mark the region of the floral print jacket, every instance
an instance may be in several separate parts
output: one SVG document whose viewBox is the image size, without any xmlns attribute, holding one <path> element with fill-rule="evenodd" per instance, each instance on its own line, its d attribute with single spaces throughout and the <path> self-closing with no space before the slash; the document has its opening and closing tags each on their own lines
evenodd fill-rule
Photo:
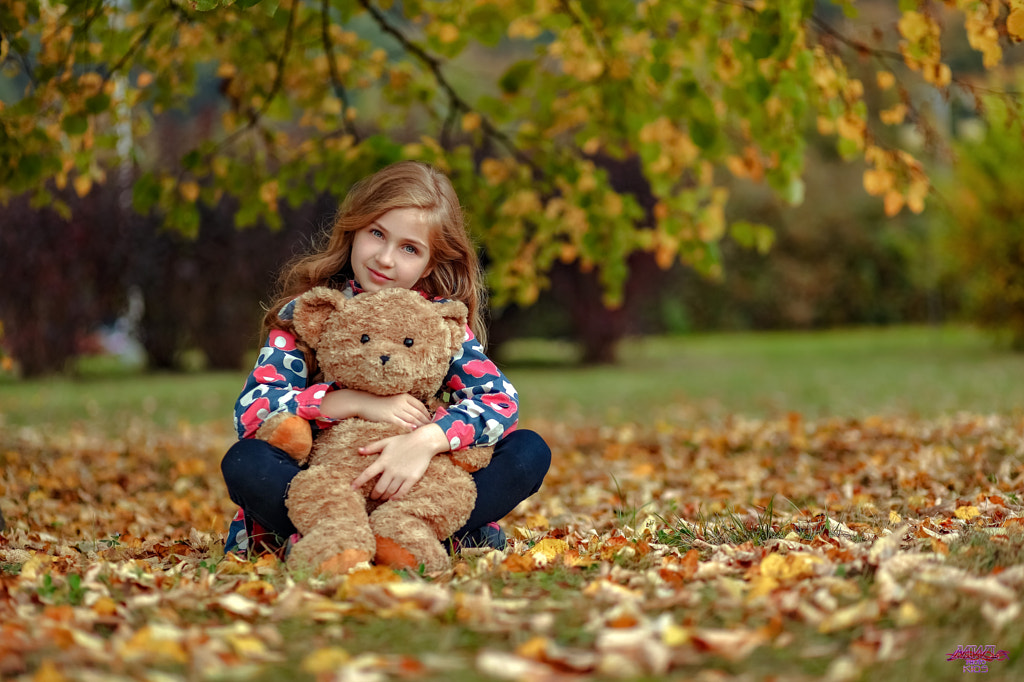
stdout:
<svg viewBox="0 0 1024 682">
<path fill-rule="evenodd" d="M 518 403 L 515 388 L 487 356 L 467 325 L 466 336 L 460 350 L 452 359 L 442 392 L 448 395 L 448 405 L 437 410 L 434 420 L 444 431 L 453 451 L 473 445 L 492 445 L 516 428 L 518 423 Z M 310 383 L 303 352 L 297 348 L 294 335 L 280 330 L 272 330 L 236 402 L 234 413 L 235 426 L 240 438 L 251 438 L 263 422 L 273 415 L 284 412 L 298 415 L 310 421 L 315 431 L 329 426 L 335 421 L 320 414 L 320 403 L 327 392 L 336 388 L 332 383 Z M 291 319 L 294 308 L 293 300 L 283 308 L 280 315 L 284 319 Z M 359 295 L 358 284 L 345 288 L 346 296 Z"/>
</svg>

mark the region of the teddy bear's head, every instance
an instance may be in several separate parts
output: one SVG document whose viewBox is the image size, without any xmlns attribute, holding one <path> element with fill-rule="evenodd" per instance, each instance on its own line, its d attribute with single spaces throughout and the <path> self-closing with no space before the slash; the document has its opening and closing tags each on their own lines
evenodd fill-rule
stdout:
<svg viewBox="0 0 1024 682">
<path fill-rule="evenodd" d="M 316 287 L 297 298 L 293 319 L 296 331 L 315 352 L 326 382 L 338 382 L 346 387 L 381 395 L 408 393 L 422 400 L 432 398 L 441 387 L 452 357 L 458 352 L 465 337 L 467 308 L 459 301 L 433 302 L 413 291 L 399 288 L 385 289 L 375 293 L 365 293 L 348 298 L 341 292 L 325 287 Z"/>
</svg>

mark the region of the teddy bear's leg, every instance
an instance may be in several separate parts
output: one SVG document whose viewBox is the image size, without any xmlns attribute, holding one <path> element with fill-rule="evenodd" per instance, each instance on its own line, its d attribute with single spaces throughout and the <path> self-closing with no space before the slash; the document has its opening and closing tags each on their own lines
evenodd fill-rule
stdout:
<svg viewBox="0 0 1024 682">
<path fill-rule="evenodd" d="M 273 416 L 260 426 L 255 435 L 259 438 L 284 451 L 297 461 L 302 462 L 308 458 L 312 445 L 312 431 L 308 421 L 298 416 L 280 413 Z"/>
<path fill-rule="evenodd" d="M 416 569 L 421 564 L 431 571 L 442 570 L 450 565 L 449 557 L 441 541 L 464 524 L 475 503 L 476 489 L 471 477 L 463 470 L 440 458 L 435 458 L 419 483 L 401 499 L 389 500 L 376 509 L 370 516 L 370 523 L 376 538 L 376 562 L 398 568 Z"/>
<path fill-rule="evenodd" d="M 289 558 L 299 564 L 313 567 L 322 572 L 340 573 L 363 561 L 368 561 L 374 556 L 376 544 L 368 522 L 365 499 L 359 492 L 350 490 L 350 478 L 323 466 L 298 473 L 292 481 L 286 502 L 291 520 L 303 537 L 292 548 Z"/>
</svg>

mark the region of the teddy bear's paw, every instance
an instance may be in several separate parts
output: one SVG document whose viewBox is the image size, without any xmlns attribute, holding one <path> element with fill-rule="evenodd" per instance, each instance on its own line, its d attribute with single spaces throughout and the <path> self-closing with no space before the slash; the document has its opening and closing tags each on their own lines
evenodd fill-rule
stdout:
<svg viewBox="0 0 1024 682">
<path fill-rule="evenodd" d="M 377 535 L 376 539 L 377 549 L 375 559 L 375 563 L 398 569 L 416 569 L 420 563 L 412 553 L 393 539 Z"/>
<path fill-rule="evenodd" d="M 308 421 L 295 415 L 279 415 L 272 418 L 257 431 L 257 437 L 284 451 L 297 461 L 302 462 L 308 458 L 312 448 L 312 430 Z"/>
<path fill-rule="evenodd" d="M 429 571 L 444 570 L 450 566 L 450 559 L 440 543 L 435 541 L 430 541 L 427 551 L 420 552 L 422 556 L 418 556 L 398 542 L 390 538 L 377 535 L 376 539 L 377 543 L 377 551 L 374 562 L 379 565 L 385 565 L 395 569 L 405 569 L 416 570 L 422 565 Z"/>
<path fill-rule="evenodd" d="M 364 550 L 351 549 L 347 549 L 342 552 L 335 555 L 320 563 L 319 570 L 321 574 L 342 575 L 347 573 L 351 570 L 364 563 L 369 563 L 372 557 L 370 553 Z"/>
</svg>

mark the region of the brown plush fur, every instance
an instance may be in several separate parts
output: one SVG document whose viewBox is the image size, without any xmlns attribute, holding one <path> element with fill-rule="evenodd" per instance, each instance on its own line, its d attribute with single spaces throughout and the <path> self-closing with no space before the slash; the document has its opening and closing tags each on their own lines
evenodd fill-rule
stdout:
<svg viewBox="0 0 1024 682">
<path fill-rule="evenodd" d="M 342 421 L 317 435 L 309 455 L 309 465 L 293 479 L 286 502 L 290 517 L 302 536 L 289 558 L 323 571 L 341 572 L 366 559 L 401 568 L 443 569 L 449 565 L 449 557 L 441 541 L 465 523 L 475 503 L 476 489 L 469 472 L 487 465 L 493 448 L 472 448 L 433 457 L 423 478 L 400 500 L 375 501 L 368 497 L 377 480 L 371 480 L 358 491 L 351 490 L 351 483 L 378 455 L 359 455 L 358 447 L 404 432 L 399 426 L 353 418 Z M 407 289 L 389 289 L 348 298 L 338 291 L 318 286 L 297 299 L 294 315 L 295 330 L 314 351 L 326 381 L 381 395 L 409 393 L 431 407 L 446 375 L 452 356 L 463 342 L 467 311 L 461 302 L 434 303 Z M 301 462 L 309 450 L 298 416 L 268 425 L 256 435 L 279 445 Z"/>
</svg>

